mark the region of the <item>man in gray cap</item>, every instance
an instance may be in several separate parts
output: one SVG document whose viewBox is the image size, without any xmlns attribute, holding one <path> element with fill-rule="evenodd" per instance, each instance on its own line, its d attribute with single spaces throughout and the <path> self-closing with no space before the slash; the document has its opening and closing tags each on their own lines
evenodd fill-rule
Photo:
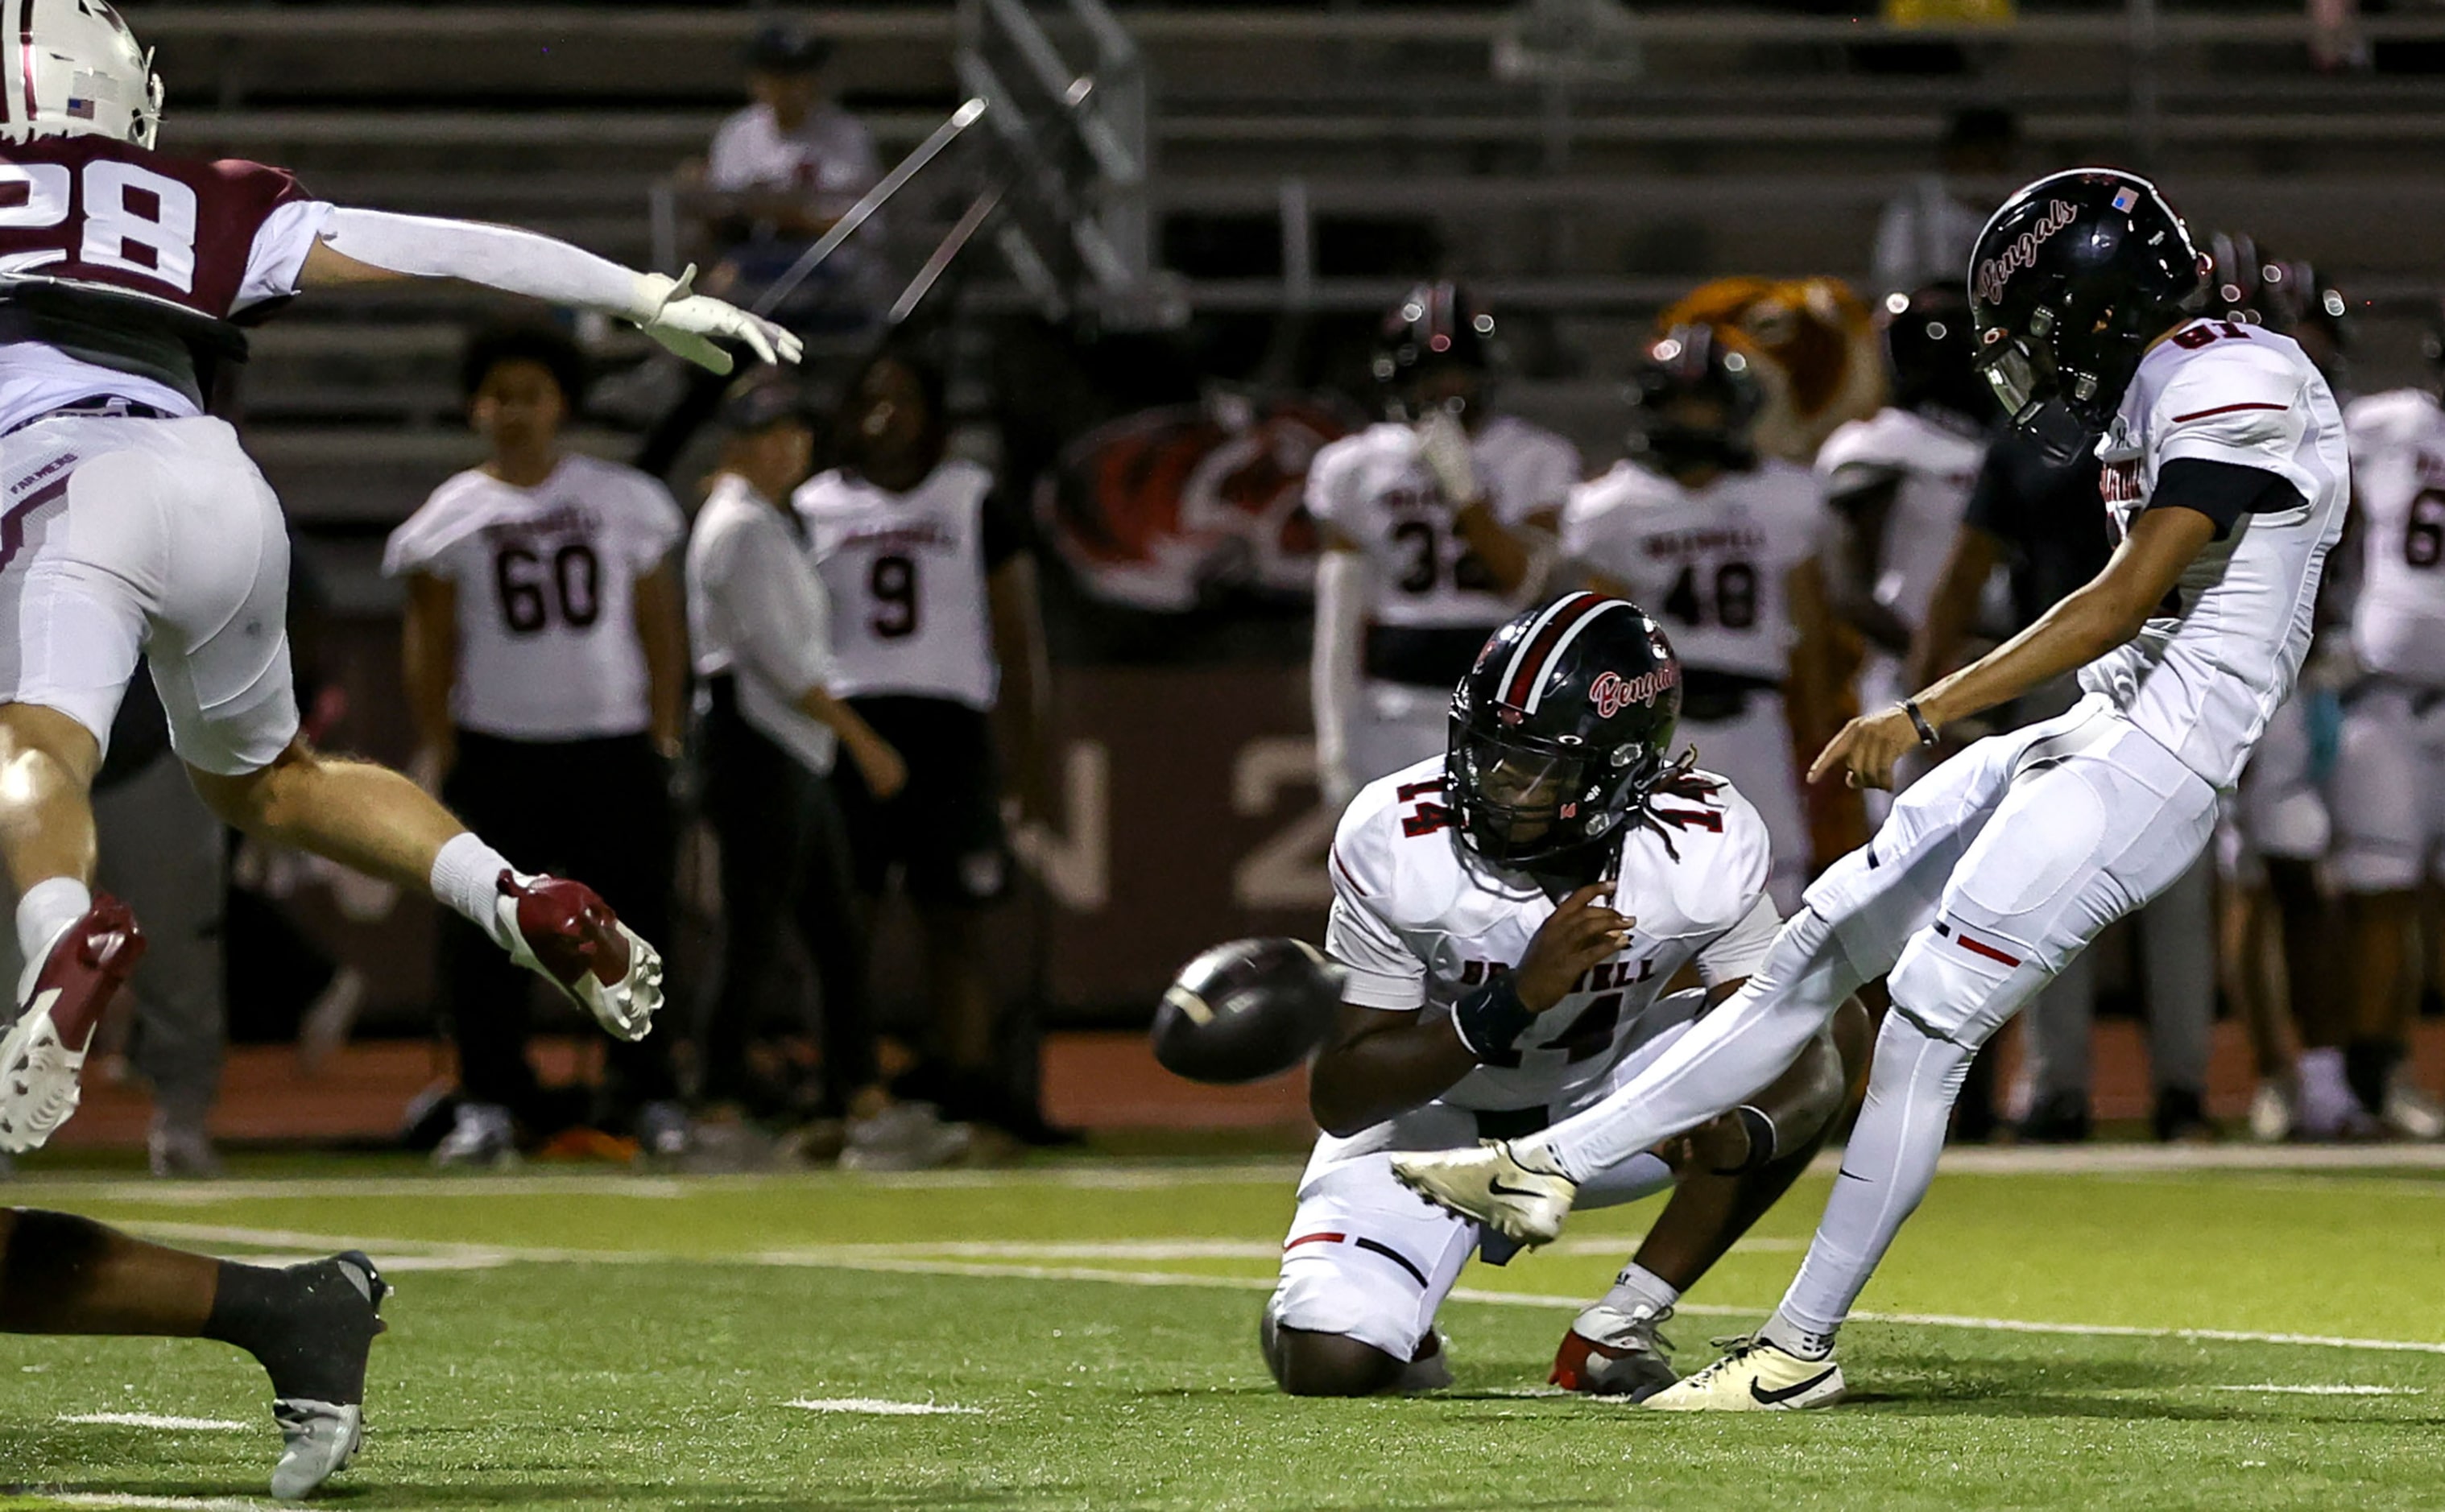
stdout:
<svg viewBox="0 0 2445 1512">
<path fill-rule="evenodd" d="M 831 51 L 829 42 L 801 28 L 775 25 L 757 33 L 747 48 L 748 88 L 754 102 L 726 120 L 714 138 L 705 170 L 705 187 L 719 195 L 711 224 L 716 242 L 726 250 L 706 288 L 729 288 L 744 297 L 783 271 L 879 178 L 880 172 L 871 137 L 863 123 L 826 96 L 823 72 Z M 853 243 L 835 254 L 789 303 L 785 324 L 845 327 L 860 325 L 873 314 L 863 279 L 866 264 Z M 855 240 L 864 242 L 879 233 L 879 225 L 868 225 Z"/>
</svg>

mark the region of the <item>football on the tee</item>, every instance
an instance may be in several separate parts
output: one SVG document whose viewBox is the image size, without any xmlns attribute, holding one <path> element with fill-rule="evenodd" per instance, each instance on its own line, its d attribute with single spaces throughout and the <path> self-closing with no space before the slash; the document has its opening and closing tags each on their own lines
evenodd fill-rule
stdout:
<svg viewBox="0 0 2445 1512">
<path fill-rule="evenodd" d="M 1313 945 L 1290 938 L 1262 938 L 1231 942 L 1207 949 L 1181 969 L 1157 1009 L 1151 1035 L 1155 1056 L 1165 1068 L 1187 1079 L 1215 1084 L 1243 1083 L 1280 1073 L 1302 1062 L 1331 1034 L 1340 1000 L 1340 973 Z"/>
</svg>

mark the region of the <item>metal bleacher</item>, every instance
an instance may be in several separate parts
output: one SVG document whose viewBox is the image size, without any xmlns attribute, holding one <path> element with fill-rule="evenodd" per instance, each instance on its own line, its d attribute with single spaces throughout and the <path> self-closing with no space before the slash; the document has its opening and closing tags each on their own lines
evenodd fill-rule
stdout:
<svg viewBox="0 0 2445 1512">
<path fill-rule="evenodd" d="M 2284 253 L 2316 258 L 2363 308 L 2364 366 L 2377 377 L 2400 378 L 2445 236 L 2445 96 L 2427 74 L 2315 72 L 2301 5 L 2024 4 L 2014 24 L 1895 29 L 1866 15 L 1683 5 L 1613 14 L 1597 33 L 1541 34 L 1510 6 L 1435 9 L 1343 3 L 1295 8 L 1208 4 L 1115 8 L 1150 73 L 1151 214 L 1240 225 L 1260 251 L 1246 267 L 1180 285 L 1198 311 L 1370 308 L 1392 292 L 1394 278 L 1335 266 L 1334 228 L 1368 220 L 1428 224 L 1444 266 L 1476 278 L 1501 306 L 1540 311 L 1557 340 L 1518 398 L 1566 424 L 1602 414 L 1622 339 L 1661 302 L 1717 272 L 1863 274 L 1877 208 L 1929 170 L 1948 114 L 1966 103 L 2004 104 L 2021 112 L 2026 170 L 2094 158 L 2156 170 L 2198 224 L 2246 228 Z M 133 10 L 171 86 L 164 142 L 292 165 L 319 196 L 388 208 L 515 220 L 638 263 L 654 251 L 650 194 L 738 100 L 737 44 L 754 27 L 786 17 L 838 38 L 835 86 L 872 124 L 887 160 L 934 127 L 965 92 L 952 62 L 960 20 L 950 4 L 830 8 L 164 4 Z M 252 442 L 308 531 L 364 533 L 395 520 L 473 448 L 457 423 L 454 353 L 478 301 L 446 294 L 389 294 L 311 303 L 260 333 L 246 397 Z M 2445 12 L 2365 20 L 2382 65 L 2445 48 Z M 1899 72 L 1875 50 L 1898 45 L 1941 54 Z M 1032 0 L 1055 34 L 1075 24 L 1059 0 Z"/>
</svg>

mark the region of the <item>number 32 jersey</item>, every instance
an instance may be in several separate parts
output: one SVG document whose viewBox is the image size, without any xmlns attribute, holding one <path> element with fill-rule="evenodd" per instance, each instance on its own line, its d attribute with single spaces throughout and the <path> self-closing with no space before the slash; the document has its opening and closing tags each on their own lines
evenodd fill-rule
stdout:
<svg viewBox="0 0 2445 1512">
<path fill-rule="evenodd" d="M 1333 442 L 1316 454 L 1308 476 L 1304 501 L 1312 517 L 1367 556 L 1371 592 L 1367 617 L 1372 625 L 1404 628 L 1492 630 L 1521 607 L 1500 593 L 1460 532 L 1454 511 L 1420 457 L 1416 432 L 1411 426 L 1386 421 Z M 1492 418 L 1471 440 L 1471 455 L 1491 512 L 1505 526 L 1516 527 L 1535 514 L 1558 510 L 1579 476 L 1579 456 L 1568 440 L 1514 417 Z"/>
<path fill-rule="evenodd" d="M 991 574 L 1025 548 L 1025 527 L 995 497 L 992 474 L 971 460 L 945 460 L 908 493 L 893 493 L 843 469 L 825 472 L 800 486 L 792 501 L 808 532 L 811 555 L 830 600 L 835 678 L 830 690 L 840 697 L 904 696 L 945 700 L 982 711 L 995 706 L 999 674 L 991 634 L 988 584 Z"/>
<path fill-rule="evenodd" d="M 309 198 L 286 171 L 240 160 L 209 162 L 175 157 L 100 136 L 41 138 L 0 145 L 0 277 L 24 278 L 117 297 L 140 310 L 146 300 L 164 307 L 163 340 L 138 336 L 124 344 L 128 356 L 114 355 L 108 342 L 74 341 L 83 355 L 73 356 L 19 310 L 0 308 L 0 430 L 81 399 L 115 394 L 177 415 L 200 414 L 203 399 L 192 378 L 146 358 L 172 345 L 166 334 L 179 315 L 220 321 L 259 319 L 297 289 L 298 274 L 332 207 Z"/>
<path fill-rule="evenodd" d="M 1657 795 L 1654 825 L 1633 824 L 1623 843 L 1614 908 L 1635 921 L 1627 948 L 1595 967 L 1519 1037 L 1519 1050 L 1482 1064 L 1437 1100 L 1474 1110 L 1558 1109 L 1603 1079 L 1625 1046 L 1637 1042 L 1638 1020 L 1686 965 L 1709 986 L 1748 976 L 1762 960 L 1780 922 L 1765 894 L 1770 841 L 1758 812 L 1726 781 L 1704 796 Z M 1443 805 L 1443 763 L 1435 758 L 1363 788 L 1342 816 L 1329 859 L 1334 892 L 1326 939 L 1327 953 L 1348 971 L 1342 997 L 1358 1007 L 1441 1015 L 1494 974 L 1515 970 L 1557 905 L 1532 879 L 1487 866 L 1459 843 Z"/>
<path fill-rule="evenodd" d="M 389 538 L 383 565 L 386 575 L 424 574 L 447 581 L 455 588 L 458 664 L 452 691 L 452 719 L 460 729 L 507 738 L 554 741 L 637 735 L 650 726 L 646 663 L 635 620 L 634 579 L 658 568 L 686 532 L 680 508 L 659 481 L 634 469 L 583 456 L 569 456 L 536 488 L 518 488 L 474 469 L 452 476 Z"/>
<path fill-rule="evenodd" d="M 2359 400 L 2344 412 L 2361 533 L 2363 577 L 2353 611 L 2351 636 L 2356 656 L 2366 669 L 2426 688 L 2445 688 L 2445 415 L 2432 392 L 2405 388 Z"/>
</svg>

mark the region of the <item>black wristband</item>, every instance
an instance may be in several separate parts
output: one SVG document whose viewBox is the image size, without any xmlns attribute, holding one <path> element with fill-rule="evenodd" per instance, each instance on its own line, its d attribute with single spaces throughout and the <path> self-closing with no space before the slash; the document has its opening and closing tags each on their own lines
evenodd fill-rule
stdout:
<svg viewBox="0 0 2445 1512">
<path fill-rule="evenodd" d="M 1465 1046 L 1481 1060 L 1512 1051 L 1516 1041 L 1538 1016 L 1521 1002 L 1509 973 L 1497 975 L 1454 1004 L 1452 1015 L 1455 1030 Z"/>
<path fill-rule="evenodd" d="M 1920 746 L 1934 746 L 1939 740 L 1938 731 L 1926 719 L 1914 699 L 1906 699 L 1898 705 L 1909 717 L 1916 730 Z"/>
</svg>

